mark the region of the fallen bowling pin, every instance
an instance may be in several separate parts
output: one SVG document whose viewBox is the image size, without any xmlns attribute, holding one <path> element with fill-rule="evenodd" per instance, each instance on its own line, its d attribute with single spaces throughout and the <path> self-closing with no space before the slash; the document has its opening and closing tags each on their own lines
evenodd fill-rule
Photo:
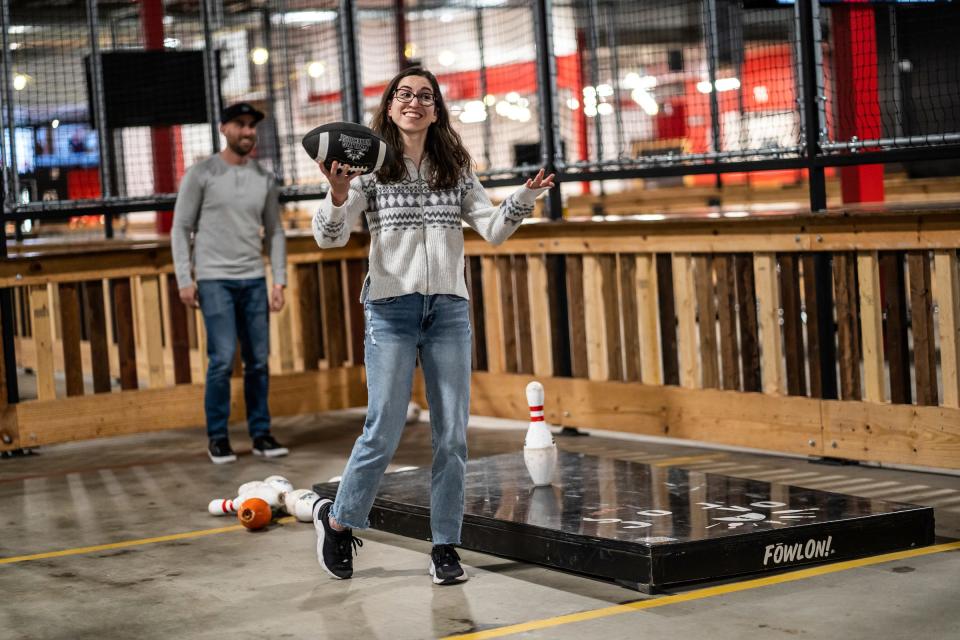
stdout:
<svg viewBox="0 0 960 640">
<path fill-rule="evenodd" d="M 525 440 L 524 453 L 524 460 L 529 474 L 535 486 L 543 486 L 550 485 L 557 462 L 557 448 L 544 417 L 544 390 L 541 383 L 534 381 L 527 385 L 526 394 L 530 412 L 530 421 Z"/>
<path fill-rule="evenodd" d="M 281 494 L 277 489 L 270 485 L 265 483 L 260 483 L 259 486 L 249 489 L 245 492 L 240 492 L 240 502 L 242 503 L 248 498 L 259 498 L 263 500 L 273 509 L 280 510 L 282 502 L 281 499 Z"/>
<path fill-rule="evenodd" d="M 208 504 L 208 511 L 211 515 L 218 516 L 231 515 L 237 513 L 237 505 L 233 499 L 215 499 Z"/>
<path fill-rule="evenodd" d="M 313 505 L 321 498 L 314 492 L 309 490 L 299 496 L 294 505 L 294 512 L 290 513 L 300 522 L 311 522 L 313 519 Z"/>
<path fill-rule="evenodd" d="M 265 501 L 256 497 L 251 497 L 244 500 L 240 508 L 237 513 L 238 519 L 243 526 L 250 530 L 256 530 L 261 529 L 271 522 L 272 518 L 272 510 L 269 504 Z"/>
<path fill-rule="evenodd" d="M 263 482 L 273 487 L 282 494 L 295 490 L 292 483 L 283 476 L 275 475 L 266 478 Z"/>
</svg>

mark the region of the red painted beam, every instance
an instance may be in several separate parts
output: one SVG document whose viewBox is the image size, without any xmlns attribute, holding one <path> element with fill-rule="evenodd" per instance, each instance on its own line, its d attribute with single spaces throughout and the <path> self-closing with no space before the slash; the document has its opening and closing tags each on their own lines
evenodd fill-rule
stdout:
<svg viewBox="0 0 960 640">
<path fill-rule="evenodd" d="M 856 137 L 861 140 L 881 138 L 881 124 L 878 82 L 877 37 L 875 25 L 875 12 L 872 6 L 846 6 L 834 6 L 832 11 L 833 29 L 834 72 L 838 112 L 837 125 L 837 138 L 843 142 Z M 861 165 L 841 169 L 841 190 L 843 203 L 880 202 L 884 201 L 883 165 Z"/>
<path fill-rule="evenodd" d="M 153 160 L 154 193 L 171 193 L 176 191 L 176 177 L 178 162 L 182 165 L 182 159 L 178 158 L 180 146 L 175 144 L 175 138 L 179 139 L 179 127 L 155 126 L 151 128 L 151 141 Z M 140 0 L 141 22 L 146 50 L 164 50 L 163 0 Z M 157 211 L 154 229 L 161 234 L 168 234 L 172 226 L 173 211 Z"/>
</svg>

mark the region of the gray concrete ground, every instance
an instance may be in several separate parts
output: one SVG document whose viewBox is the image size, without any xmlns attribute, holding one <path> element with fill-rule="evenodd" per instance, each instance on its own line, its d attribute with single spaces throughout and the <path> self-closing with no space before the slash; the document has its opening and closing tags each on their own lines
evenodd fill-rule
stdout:
<svg viewBox="0 0 960 640">
<path fill-rule="evenodd" d="M 233 442 L 241 456 L 237 464 L 215 467 L 206 459 L 202 429 L 191 429 L 47 447 L 34 456 L 0 460 L 0 560 L 51 553 L 0 565 L 0 637 L 40 639 L 185 638 L 435 638 L 535 621 L 531 628 L 508 637 L 551 638 L 784 638 L 960 638 L 960 552 L 949 551 L 844 570 L 730 593 L 703 584 L 675 592 L 693 597 L 687 601 L 590 619 L 584 615 L 544 622 L 556 617 L 604 609 L 616 604 L 656 599 L 608 583 L 468 551 L 461 554 L 473 579 L 459 587 L 434 587 L 426 573 L 429 544 L 375 531 L 364 532 L 354 580 L 332 581 L 316 564 L 313 525 L 289 522 L 255 533 L 238 530 L 204 533 L 237 522 L 208 516 L 205 506 L 211 498 L 232 496 L 241 483 L 280 473 L 303 487 L 339 474 L 362 423 L 363 412 L 351 411 L 276 420 L 275 432 L 292 450 L 290 457 L 268 461 L 251 456 L 242 425 L 233 426 Z M 852 466 L 825 466 L 798 459 L 614 437 L 596 431 L 591 437 L 559 440 L 566 449 L 631 460 L 667 462 L 682 457 L 691 468 L 935 506 L 940 543 L 960 537 L 960 476 Z M 471 457 L 517 450 L 521 445 L 525 424 L 477 419 L 470 435 Z M 430 463 L 429 427 L 422 423 L 408 427 L 393 467 Z M 178 534 L 177 538 L 134 545 L 122 543 Z M 78 548 L 113 544 L 117 546 L 75 553 Z"/>
</svg>

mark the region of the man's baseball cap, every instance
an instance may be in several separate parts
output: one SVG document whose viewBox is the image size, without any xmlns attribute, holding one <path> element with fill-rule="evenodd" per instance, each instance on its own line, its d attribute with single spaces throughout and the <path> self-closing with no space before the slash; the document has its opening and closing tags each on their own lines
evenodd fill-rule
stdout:
<svg viewBox="0 0 960 640">
<path fill-rule="evenodd" d="M 222 110 L 220 118 L 221 124 L 225 124 L 238 117 L 245 115 L 249 115 L 253 117 L 253 123 L 256 124 L 264 118 L 265 114 L 246 102 L 240 102 L 228 106 Z"/>
</svg>

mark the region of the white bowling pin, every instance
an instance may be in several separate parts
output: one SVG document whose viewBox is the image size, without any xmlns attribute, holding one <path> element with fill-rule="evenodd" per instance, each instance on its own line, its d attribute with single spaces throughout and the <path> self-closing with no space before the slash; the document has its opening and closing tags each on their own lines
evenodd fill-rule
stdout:
<svg viewBox="0 0 960 640">
<path fill-rule="evenodd" d="M 233 499 L 215 499 L 208 504 L 208 511 L 211 515 L 218 516 L 222 516 L 236 514 L 238 510 L 237 505 Z"/>
<path fill-rule="evenodd" d="M 524 459 L 531 478 L 535 486 L 544 486 L 550 484 L 557 461 L 557 448 L 544 417 L 544 390 L 541 383 L 534 381 L 527 385 L 526 394 L 530 412 L 530 421 L 525 440 L 524 453 Z"/>
<path fill-rule="evenodd" d="M 264 481 L 265 483 L 272 486 L 282 494 L 295 490 L 291 482 L 283 476 L 274 475 L 267 477 Z"/>
<path fill-rule="evenodd" d="M 299 522 L 311 522 L 313 519 L 313 506 L 320 498 L 315 492 L 308 490 L 299 496 L 294 506 L 294 512 L 290 515 L 294 515 Z"/>
<path fill-rule="evenodd" d="M 298 499 L 303 495 L 307 493 L 313 493 L 308 489 L 298 489 L 285 493 L 283 497 L 284 509 L 288 515 L 295 515 L 295 506 Z"/>
<path fill-rule="evenodd" d="M 260 480 L 243 483 L 238 489 L 236 494 L 240 495 L 245 494 L 265 484 L 265 482 Z"/>
<path fill-rule="evenodd" d="M 265 483 L 260 483 L 260 485 L 240 494 L 240 504 L 247 498 L 255 497 L 263 499 L 272 509 L 277 510 L 282 506 L 280 492 L 275 488 Z"/>
</svg>

